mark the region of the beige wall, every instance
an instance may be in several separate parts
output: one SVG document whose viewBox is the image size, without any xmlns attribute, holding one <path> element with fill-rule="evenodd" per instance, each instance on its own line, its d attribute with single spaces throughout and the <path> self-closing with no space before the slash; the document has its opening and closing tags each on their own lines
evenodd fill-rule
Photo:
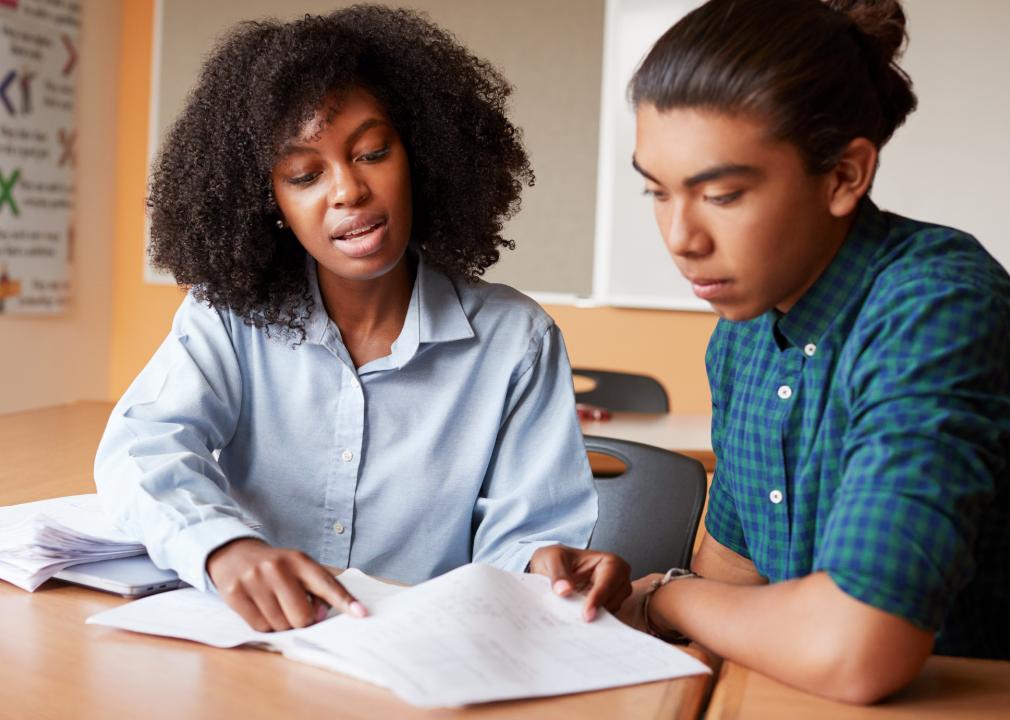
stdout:
<svg viewBox="0 0 1010 720">
<path fill-rule="evenodd" d="M 604 0 L 396 0 L 390 4 L 418 9 L 459 38 L 468 48 L 498 66 L 514 88 L 509 114 L 520 128 L 536 174 L 536 186 L 524 189 L 522 211 L 507 223 L 503 236 L 516 240 L 518 252 L 503 253 L 501 261 L 488 271 L 487 278 L 529 291 L 588 295 L 592 292 L 599 104 L 601 82 L 604 15 Z M 201 0 L 167 0 L 162 3 L 160 69 L 156 87 L 156 137 L 163 137 L 180 110 L 216 38 L 239 21 L 270 16 L 291 19 L 305 13 L 325 13 L 350 4 L 354 0 L 219 0 L 211 4 Z"/>
<path fill-rule="evenodd" d="M 86 0 L 81 3 L 83 16 L 79 53 L 77 162 L 74 261 L 71 274 L 72 298 L 69 309 L 63 315 L 47 317 L 0 316 L 0 413 L 79 400 L 107 397 L 112 294 L 111 272 L 113 247 L 115 166 L 113 160 L 115 144 L 117 77 L 119 60 L 120 0 Z"/>
</svg>

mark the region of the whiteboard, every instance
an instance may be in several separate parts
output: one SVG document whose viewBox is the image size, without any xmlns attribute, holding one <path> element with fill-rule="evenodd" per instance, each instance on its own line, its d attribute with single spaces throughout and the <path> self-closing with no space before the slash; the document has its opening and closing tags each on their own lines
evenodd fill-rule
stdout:
<svg viewBox="0 0 1010 720">
<path fill-rule="evenodd" d="M 651 199 L 643 194 L 644 182 L 631 165 L 635 142 L 635 117 L 627 97 L 627 86 L 635 70 L 654 43 L 672 24 L 701 4 L 701 0 L 607 0 L 604 45 L 604 74 L 601 95 L 600 139 L 593 286 L 595 302 L 606 305 L 691 310 L 710 310 L 709 304 L 695 297 L 689 284 L 680 274 L 666 250 L 653 215 Z"/>
</svg>

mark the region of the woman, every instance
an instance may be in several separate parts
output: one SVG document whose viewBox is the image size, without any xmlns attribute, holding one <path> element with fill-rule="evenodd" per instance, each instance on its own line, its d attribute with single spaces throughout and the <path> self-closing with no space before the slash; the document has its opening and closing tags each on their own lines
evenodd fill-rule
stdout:
<svg viewBox="0 0 1010 720">
<path fill-rule="evenodd" d="M 96 460 L 96 483 L 114 519 L 144 542 L 152 558 L 198 588 L 214 589 L 257 630 L 281 630 L 310 623 L 330 605 L 361 615 L 366 612 L 319 563 L 350 567 L 407 582 L 421 581 L 472 560 L 549 575 L 560 595 L 588 588 L 584 614 L 590 620 L 599 605 L 616 609 L 629 591 L 627 566 L 616 557 L 562 546 L 586 547 L 596 519 L 596 499 L 574 407 L 570 370 L 560 331 L 538 306 L 513 290 L 476 279 L 499 255 L 502 221 L 518 208 L 520 188 L 534 179 L 517 131 L 503 112 L 510 88 L 500 75 L 428 21 L 408 11 L 358 5 L 327 16 L 240 24 L 217 46 L 161 152 L 151 185 L 151 258 L 190 290 L 164 343 L 115 408 Z"/>
<path fill-rule="evenodd" d="M 667 639 L 690 638 L 724 657 L 806 690 L 853 702 L 872 702 L 907 684 L 931 653 L 1010 658 L 1010 570 L 1010 278 L 975 240 L 962 232 L 881 212 L 868 197 L 881 149 L 916 104 L 909 79 L 895 61 L 905 38 L 905 16 L 896 0 L 712 0 L 674 25 L 650 51 L 630 84 L 638 121 L 634 163 L 645 180 L 666 245 L 684 276 L 721 317 L 707 352 L 717 468 L 710 491 L 705 535 L 690 572 L 640 579 L 622 614 L 627 621 Z"/>
</svg>

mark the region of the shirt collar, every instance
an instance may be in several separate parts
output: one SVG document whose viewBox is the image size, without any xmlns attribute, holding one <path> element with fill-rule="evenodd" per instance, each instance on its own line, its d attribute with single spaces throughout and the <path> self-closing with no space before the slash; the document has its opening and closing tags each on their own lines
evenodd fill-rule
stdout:
<svg viewBox="0 0 1010 720">
<path fill-rule="evenodd" d="M 888 231 L 888 219 L 869 198 L 864 198 L 860 205 L 854 224 L 832 261 L 817 280 L 784 316 L 774 309 L 768 312 L 773 326 L 790 345 L 799 347 L 818 342 L 841 311 L 852 299 L 863 295 L 862 291 L 874 281 L 873 273 L 868 271 L 875 255 L 883 249 Z"/>
<path fill-rule="evenodd" d="M 475 334 L 452 281 L 444 274 L 428 266 L 423 257 L 418 256 L 416 277 L 403 327 L 392 347 L 392 353 L 385 358 L 380 358 L 361 368 L 384 369 L 376 365 L 402 367 L 415 354 L 420 344 L 444 342 L 472 338 Z M 329 335 L 341 343 L 339 331 L 326 312 L 320 293 L 316 261 L 308 254 L 306 272 L 313 305 L 305 326 L 307 342 L 315 344 L 326 344 Z"/>
</svg>

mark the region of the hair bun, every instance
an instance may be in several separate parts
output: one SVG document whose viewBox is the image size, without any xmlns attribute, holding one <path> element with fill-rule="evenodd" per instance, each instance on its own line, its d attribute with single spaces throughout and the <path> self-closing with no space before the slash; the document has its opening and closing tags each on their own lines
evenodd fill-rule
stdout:
<svg viewBox="0 0 1010 720">
<path fill-rule="evenodd" d="M 917 99 L 912 89 L 910 77 L 897 63 L 907 38 L 906 17 L 899 0 L 826 0 L 829 7 L 846 16 L 853 24 L 869 53 L 873 56 L 870 62 L 878 65 L 879 71 L 870 74 L 876 78 L 884 121 L 878 141 L 881 147 L 917 106 Z"/>
<path fill-rule="evenodd" d="M 901 55 L 902 47 L 909 35 L 905 28 L 905 13 L 899 0 L 827 0 L 827 5 L 847 17 L 869 37 L 875 40 L 884 60 L 893 64 Z"/>
<path fill-rule="evenodd" d="M 883 59 L 892 63 L 899 57 L 907 37 L 906 26 L 906 17 L 899 0 L 827 0 L 827 6 L 845 15 L 867 36 L 876 42 Z"/>
</svg>

